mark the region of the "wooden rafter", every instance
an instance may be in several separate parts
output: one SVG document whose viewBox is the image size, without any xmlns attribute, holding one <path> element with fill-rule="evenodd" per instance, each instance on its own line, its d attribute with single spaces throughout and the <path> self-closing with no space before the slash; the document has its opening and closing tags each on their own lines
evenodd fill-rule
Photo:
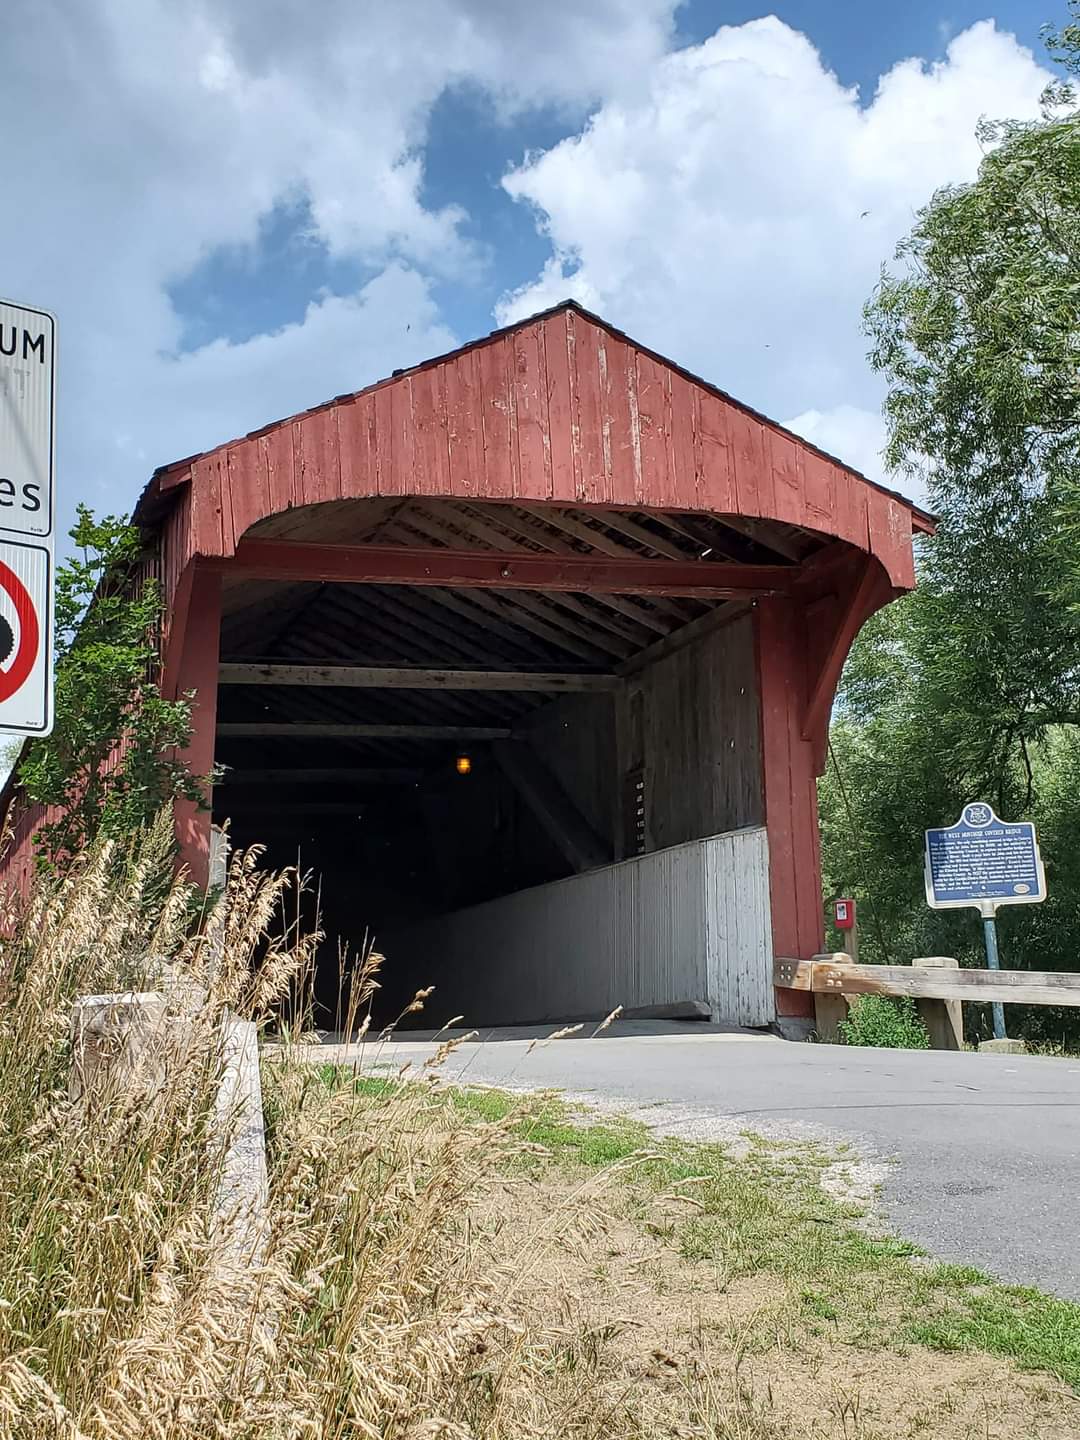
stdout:
<svg viewBox="0 0 1080 1440">
<path fill-rule="evenodd" d="M 222 738 L 347 739 L 389 739 L 481 741 L 509 738 L 513 733 L 510 727 L 475 726 L 314 722 L 243 722 L 219 722 L 216 733 Z"/>
<path fill-rule="evenodd" d="M 511 552 L 435 550 L 409 547 L 333 545 L 246 539 L 240 541 L 230 567 L 254 577 L 289 580 L 308 579 L 337 584 L 390 584 L 536 590 L 567 590 L 582 593 L 604 592 L 728 599 L 739 595 L 783 593 L 791 586 L 794 567 L 626 558 L 619 560 L 586 556 L 543 556 Z"/>
<path fill-rule="evenodd" d="M 325 686 L 351 688 L 448 691 L 601 692 L 617 689 L 620 683 L 615 675 L 586 673 L 439 669 L 408 667 L 331 666 L 311 664 L 248 664 L 226 663 L 219 668 L 219 685 Z"/>
</svg>

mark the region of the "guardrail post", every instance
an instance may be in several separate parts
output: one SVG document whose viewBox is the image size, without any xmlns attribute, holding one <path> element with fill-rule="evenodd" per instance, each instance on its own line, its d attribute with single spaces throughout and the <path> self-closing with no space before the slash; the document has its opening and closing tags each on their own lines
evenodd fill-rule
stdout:
<svg viewBox="0 0 1080 1440">
<path fill-rule="evenodd" d="M 815 983 L 814 994 L 815 1027 L 819 1041 L 825 1043 L 838 1043 L 840 1038 L 839 1022 L 847 1017 L 849 1007 L 847 998 L 843 993 L 818 991 Z M 853 964 L 852 957 L 842 951 L 827 955 L 815 955 L 814 962 L 826 961 L 833 966 L 840 967 Z"/>
<path fill-rule="evenodd" d="M 916 1000 L 917 1011 L 930 1036 L 931 1049 L 960 1051 L 963 1047 L 962 1003 L 957 1000 L 921 999 Z M 917 958 L 912 961 L 913 968 L 928 969 L 960 969 L 958 960 L 951 957 L 934 956 Z"/>
</svg>

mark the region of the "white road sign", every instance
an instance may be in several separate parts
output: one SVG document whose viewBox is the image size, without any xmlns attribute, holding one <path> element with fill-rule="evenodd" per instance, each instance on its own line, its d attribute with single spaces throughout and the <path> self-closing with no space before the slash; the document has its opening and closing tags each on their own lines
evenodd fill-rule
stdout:
<svg viewBox="0 0 1080 1440">
<path fill-rule="evenodd" d="M 0 732 L 45 735 L 52 728 L 52 554 L 50 546 L 10 541 L 0 538 Z"/>
<path fill-rule="evenodd" d="M 48 734 L 52 726 L 52 653 L 55 389 L 56 322 L 46 311 L 0 300 L 0 734 Z"/>
<path fill-rule="evenodd" d="M 0 530 L 44 538 L 52 534 L 53 514 L 55 349 L 55 318 L 46 312 L 0 300 Z"/>
</svg>

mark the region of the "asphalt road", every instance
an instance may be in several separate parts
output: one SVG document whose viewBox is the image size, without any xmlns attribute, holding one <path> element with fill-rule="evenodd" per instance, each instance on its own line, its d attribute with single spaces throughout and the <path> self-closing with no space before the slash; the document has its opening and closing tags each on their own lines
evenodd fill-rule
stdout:
<svg viewBox="0 0 1080 1440">
<path fill-rule="evenodd" d="M 656 1107 L 664 1128 L 694 1137 L 746 1129 L 774 1134 L 831 1136 L 853 1141 L 870 1160 L 886 1160 L 881 1207 L 891 1227 L 941 1258 L 972 1263 L 1000 1277 L 1080 1300 L 1080 1217 L 1080 1062 L 1046 1058 L 858 1049 L 790 1043 L 772 1037 L 699 1025 L 637 1022 L 617 1026 L 595 1038 L 578 1037 L 528 1046 L 551 1029 L 494 1031 L 457 1051 L 445 1068 L 446 1077 L 525 1088 L 556 1088 L 600 1100 Z M 413 1034 L 368 1051 L 364 1064 L 398 1065 L 430 1055 L 434 1045 Z"/>
</svg>

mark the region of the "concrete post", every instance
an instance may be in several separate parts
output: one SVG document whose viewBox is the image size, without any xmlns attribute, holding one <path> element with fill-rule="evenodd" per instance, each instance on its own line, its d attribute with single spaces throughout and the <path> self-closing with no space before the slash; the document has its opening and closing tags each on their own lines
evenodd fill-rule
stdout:
<svg viewBox="0 0 1080 1440">
<path fill-rule="evenodd" d="M 147 1099 L 160 1089 L 165 1079 L 164 1035 L 166 1024 L 166 1002 L 160 994 L 127 992 L 83 997 L 73 1003 L 71 1022 L 72 1066 L 68 1089 L 72 1099 L 98 1104 L 122 1097 L 126 1100 Z"/>
<path fill-rule="evenodd" d="M 963 1045 L 962 1005 L 961 1001 L 950 1001 L 919 998 L 916 1002 L 917 1011 L 929 1034 L 932 1049 L 960 1051 Z M 955 958 L 935 956 L 917 958 L 912 961 L 913 968 L 930 969 L 959 969 L 959 963 Z"/>
</svg>

